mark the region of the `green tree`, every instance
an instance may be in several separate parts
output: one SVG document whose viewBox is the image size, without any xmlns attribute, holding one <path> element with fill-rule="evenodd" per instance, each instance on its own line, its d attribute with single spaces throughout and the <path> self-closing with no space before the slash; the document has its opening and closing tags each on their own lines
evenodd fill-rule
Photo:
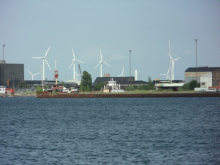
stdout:
<svg viewBox="0 0 220 165">
<path fill-rule="evenodd" d="M 196 80 L 192 80 L 191 82 L 190 80 L 189 86 L 189 90 L 194 90 L 195 87 L 198 87 L 197 81 Z"/>
<path fill-rule="evenodd" d="M 39 86 L 36 87 L 36 92 L 43 92 L 43 89 Z"/>
<path fill-rule="evenodd" d="M 92 84 L 92 80 L 91 76 L 87 71 L 83 71 L 83 75 L 81 80 L 80 89 L 84 91 L 90 91 Z"/>
<path fill-rule="evenodd" d="M 62 80 L 61 85 L 64 86 L 64 82 Z"/>
<path fill-rule="evenodd" d="M 80 89 L 79 89 L 82 93 L 84 91 L 82 83 L 80 85 Z"/>
<path fill-rule="evenodd" d="M 185 83 L 181 88 L 183 90 L 189 90 L 189 83 Z"/>
<path fill-rule="evenodd" d="M 100 83 L 100 82 L 96 84 L 95 85 L 94 89 L 95 87 L 95 91 L 100 91 L 102 87 L 103 88 L 104 87 L 104 83 Z"/>
<path fill-rule="evenodd" d="M 151 90 L 155 89 L 154 85 L 151 79 L 151 77 L 148 77 L 148 81 L 147 90 Z"/>
<path fill-rule="evenodd" d="M 124 90 L 131 91 L 135 90 L 135 87 L 134 86 L 130 86 L 128 87 Z"/>
<path fill-rule="evenodd" d="M 21 81 L 19 84 L 19 88 L 27 88 L 28 87 L 25 81 Z"/>
<path fill-rule="evenodd" d="M 87 84 L 86 91 L 90 91 L 90 88 Z"/>
</svg>

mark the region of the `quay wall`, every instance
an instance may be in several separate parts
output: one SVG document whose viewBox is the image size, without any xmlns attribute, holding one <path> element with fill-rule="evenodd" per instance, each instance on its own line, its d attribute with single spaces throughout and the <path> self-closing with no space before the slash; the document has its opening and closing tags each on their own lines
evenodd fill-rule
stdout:
<svg viewBox="0 0 220 165">
<path fill-rule="evenodd" d="M 214 93 L 161 93 L 143 94 L 59 94 L 41 93 L 37 93 L 37 98 L 131 98 L 148 97 L 220 97 L 220 93 L 216 93 L 218 92 Z"/>
</svg>

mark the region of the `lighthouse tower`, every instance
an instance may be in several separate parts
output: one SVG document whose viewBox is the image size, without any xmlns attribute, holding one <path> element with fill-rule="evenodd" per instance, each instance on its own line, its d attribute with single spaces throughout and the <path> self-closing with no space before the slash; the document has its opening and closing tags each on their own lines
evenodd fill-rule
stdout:
<svg viewBox="0 0 220 165">
<path fill-rule="evenodd" d="M 55 70 L 54 73 L 55 78 L 56 82 L 56 86 L 57 84 L 58 74 L 58 70 Z"/>
</svg>

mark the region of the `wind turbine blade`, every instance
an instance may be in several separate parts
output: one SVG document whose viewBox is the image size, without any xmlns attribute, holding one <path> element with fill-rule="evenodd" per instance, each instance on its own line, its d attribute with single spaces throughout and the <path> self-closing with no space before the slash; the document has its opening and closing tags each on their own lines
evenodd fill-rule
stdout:
<svg viewBox="0 0 220 165">
<path fill-rule="evenodd" d="M 45 58 L 50 48 L 50 45 L 49 47 L 45 54 L 44 58 Z"/>
<path fill-rule="evenodd" d="M 43 59 L 45 57 L 33 57 L 31 58 L 38 59 Z"/>
<path fill-rule="evenodd" d="M 180 56 L 178 59 L 177 57 L 174 61 L 178 60 L 179 58 L 180 60 Z"/>
<path fill-rule="evenodd" d="M 167 76 L 169 72 L 171 68 L 169 68 L 167 72 Z"/>
<path fill-rule="evenodd" d="M 109 66 L 112 67 L 110 65 L 103 61 L 103 63 L 104 63 Z"/>
<path fill-rule="evenodd" d="M 100 61 L 97 66 L 94 68 L 97 68 L 101 63 Z"/>
<path fill-rule="evenodd" d="M 167 52 L 168 56 L 173 60 L 173 59 L 169 52 Z"/>
<path fill-rule="evenodd" d="M 27 71 L 32 75 L 32 74 L 28 69 Z"/>
<path fill-rule="evenodd" d="M 50 70 L 51 70 L 51 69 L 49 65 L 49 64 L 45 58 L 45 61 L 47 64 Z"/>
<path fill-rule="evenodd" d="M 69 67 L 68 69 L 70 69 L 71 65 L 72 66 L 74 62 L 74 60 Z"/>
<path fill-rule="evenodd" d="M 72 47 L 73 58 L 75 59 L 75 55 Z"/>
<path fill-rule="evenodd" d="M 79 60 L 75 60 L 82 63 L 85 63 Z"/>
<path fill-rule="evenodd" d="M 102 60 L 102 53 L 100 48 L 100 52 L 101 62 Z"/>
<path fill-rule="evenodd" d="M 40 73 L 40 72 L 36 73 L 35 72 L 34 76 Z"/>
</svg>

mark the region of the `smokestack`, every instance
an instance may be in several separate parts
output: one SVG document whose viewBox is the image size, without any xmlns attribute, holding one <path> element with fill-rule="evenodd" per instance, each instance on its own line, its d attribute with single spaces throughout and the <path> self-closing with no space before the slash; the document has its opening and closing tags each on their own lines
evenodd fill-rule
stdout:
<svg viewBox="0 0 220 165">
<path fill-rule="evenodd" d="M 138 77 L 137 78 L 138 73 L 137 75 L 137 70 L 135 70 L 135 81 L 137 81 Z"/>
</svg>

